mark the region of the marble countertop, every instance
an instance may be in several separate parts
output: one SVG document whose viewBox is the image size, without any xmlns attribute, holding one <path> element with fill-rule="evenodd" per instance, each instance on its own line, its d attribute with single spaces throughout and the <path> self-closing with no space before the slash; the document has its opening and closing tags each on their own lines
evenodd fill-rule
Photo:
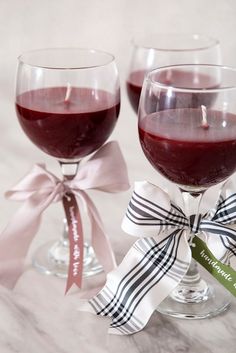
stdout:
<svg viewBox="0 0 236 353">
<path fill-rule="evenodd" d="M 32 254 L 37 247 L 46 241 L 60 236 L 62 228 L 62 208 L 60 204 L 54 204 L 45 212 L 40 230 L 33 242 L 27 260 L 27 266 L 25 271 L 19 279 L 14 289 L 10 290 L 0 286 L 0 353 L 7 353 L 92 353 L 121 352 L 126 351 L 130 353 L 200 353 L 234 353 L 236 344 L 235 330 L 236 300 L 233 298 L 230 310 L 214 318 L 202 320 L 184 320 L 167 317 L 155 312 L 144 330 L 134 335 L 121 337 L 107 334 L 110 319 L 98 317 L 88 312 L 80 312 L 78 308 L 81 300 L 94 294 L 105 284 L 105 275 L 101 274 L 85 280 L 83 290 L 72 289 L 65 297 L 65 280 L 40 274 L 31 265 Z M 42 153 L 29 142 L 20 129 L 15 117 L 14 108 L 11 100 L 4 100 L 2 107 L 9 120 L 0 122 L 5 132 L 2 139 L 2 147 L 1 151 L 2 169 L 0 188 L 1 219 L 1 228 L 5 225 L 19 206 L 17 202 L 11 202 L 4 199 L 3 193 L 24 175 L 35 162 L 46 162 L 48 168 L 59 175 L 60 171 L 56 162 Z M 138 141 L 136 127 L 136 119 L 124 97 L 119 123 L 112 137 L 118 140 L 123 151 L 128 165 L 131 184 L 136 180 L 146 179 L 169 188 L 177 199 L 179 195 L 173 187 L 157 175 L 142 155 Z M 119 263 L 135 239 L 123 233 L 120 226 L 130 195 L 131 190 L 117 195 L 103 194 L 97 191 L 90 192 L 99 209 L 112 243 Z M 208 197 L 206 203 L 211 203 Z"/>
<path fill-rule="evenodd" d="M 167 317 L 158 313 L 154 313 L 146 328 L 137 334 L 129 336 L 107 335 L 109 319 L 101 318 L 89 313 L 78 311 L 78 305 L 81 298 L 94 290 L 104 283 L 104 276 L 100 275 L 86 282 L 86 289 L 80 292 L 74 291 L 65 297 L 63 293 L 65 284 L 63 280 L 41 275 L 29 268 L 20 279 L 13 292 L 1 287 L 0 294 L 0 352 L 5 353 L 19 352 L 24 353 L 75 353 L 80 352 L 87 353 L 94 352 L 98 353 L 115 352 L 147 353 L 151 352 L 164 353 L 197 353 L 201 352 L 210 353 L 234 353 L 236 341 L 235 334 L 236 325 L 235 323 L 236 303 L 234 299 L 229 311 L 215 318 L 210 319 L 189 321 Z"/>
</svg>

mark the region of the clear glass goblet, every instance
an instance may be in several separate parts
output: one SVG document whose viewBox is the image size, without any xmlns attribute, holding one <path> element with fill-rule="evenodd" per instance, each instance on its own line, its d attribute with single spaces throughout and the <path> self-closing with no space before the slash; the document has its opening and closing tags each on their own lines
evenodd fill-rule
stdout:
<svg viewBox="0 0 236 353">
<path fill-rule="evenodd" d="M 118 73 L 114 56 L 108 53 L 92 49 L 72 48 L 52 48 L 32 51 L 25 53 L 18 58 L 16 93 L 16 111 L 20 125 L 25 133 L 32 142 L 44 152 L 55 158 L 59 161 L 64 179 L 71 179 L 76 175 L 81 160 L 102 146 L 111 134 L 116 124 L 120 108 L 120 90 Z M 33 258 L 33 265 L 41 272 L 67 278 L 69 259 L 69 245 L 67 224 L 64 219 L 64 231 L 61 239 L 47 243 L 37 250 Z M 89 243 L 84 243 L 84 265 L 83 276 L 90 276 L 102 271 L 102 267 L 98 262 Z"/>
<path fill-rule="evenodd" d="M 185 213 L 188 217 L 199 212 L 199 204 L 203 194 L 209 188 L 224 181 L 236 171 L 236 69 L 214 65 L 196 65 L 176 65 L 156 69 L 147 74 L 143 85 L 139 108 L 139 138 L 145 156 L 159 173 L 178 186 L 182 194 L 184 203 Z M 196 261 L 192 260 L 186 275 L 177 288 L 160 305 L 157 310 L 162 313 L 177 317 L 192 319 L 211 317 L 225 310 L 229 304 L 229 294 L 218 282 L 213 280 L 208 283 L 200 275 Z"/>
<path fill-rule="evenodd" d="M 143 81 L 146 73 L 155 68 L 172 65 L 181 64 L 221 64 L 221 54 L 219 41 L 206 35 L 192 34 L 152 34 L 148 35 L 145 35 L 134 38 L 132 42 L 132 50 L 126 86 L 129 100 L 134 111 L 137 113 L 139 100 Z"/>
</svg>

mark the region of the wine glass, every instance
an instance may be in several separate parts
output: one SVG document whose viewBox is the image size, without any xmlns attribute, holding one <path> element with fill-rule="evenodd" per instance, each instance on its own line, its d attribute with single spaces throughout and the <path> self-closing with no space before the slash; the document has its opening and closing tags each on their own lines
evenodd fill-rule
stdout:
<svg viewBox="0 0 236 353">
<path fill-rule="evenodd" d="M 16 111 L 21 127 L 30 140 L 43 151 L 59 161 L 64 178 L 71 179 L 76 175 L 80 161 L 103 145 L 112 132 L 116 124 L 120 108 L 120 90 L 118 73 L 114 56 L 108 53 L 92 49 L 72 48 L 54 48 L 37 50 L 25 53 L 18 58 L 18 64 L 16 94 Z M 33 259 L 33 265 L 43 273 L 56 275 L 62 277 L 67 277 L 69 262 L 69 249 L 68 230 L 66 220 L 64 220 L 64 231 L 61 239 L 47 243 L 37 250 Z M 83 276 L 91 276 L 103 270 L 98 262 L 91 246 L 86 241 L 84 247 Z"/>
<path fill-rule="evenodd" d="M 185 213 L 188 217 L 199 212 L 199 206 L 202 196 L 207 189 L 224 181 L 236 171 L 236 69 L 214 65 L 176 65 L 155 69 L 147 74 L 143 86 L 140 100 L 138 125 L 140 142 L 145 156 L 156 170 L 170 181 L 178 186 L 182 194 L 184 203 Z M 228 292 L 212 278 L 209 284 L 200 276 L 196 261 L 192 260 L 186 275 L 178 286 L 160 305 L 157 310 L 162 313 L 183 318 L 203 318 L 215 315 L 223 311 L 228 307 L 229 301 Z M 184 81 L 178 79 L 182 76 Z"/>
<path fill-rule="evenodd" d="M 132 42 L 132 50 L 130 66 L 126 86 L 129 100 L 134 111 L 137 113 L 139 100 L 143 81 L 146 73 L 155 68 L 164 66 L 180 64 L 220 64 L 221 60 L 220 45 L 218 40 L 205 35 L 193 34 L 153 34 L 146 36 L 142 36 L 135 38 Z"/>
</svg>

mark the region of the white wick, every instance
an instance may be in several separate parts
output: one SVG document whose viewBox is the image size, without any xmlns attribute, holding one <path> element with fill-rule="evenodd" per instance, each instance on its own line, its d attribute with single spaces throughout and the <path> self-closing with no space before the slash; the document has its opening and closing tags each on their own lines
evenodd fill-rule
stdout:
<svg viewBox="0 0 236 353">
<path fill-rule="evenodd" d="M 202 116 L 202 121 L 201 126 L 205 128 L 208 128 L 209 126 L 207 119 L 207 110 L 206 106 L 202 105 L 201 104 Z"/>
<path fill-rule="evenodd" d="M 67 86 L 66 93 L 64 101 L 67 102 L 69 102 L 70 97 L 72 89 L 71 85 L 68 81 Z"/>
<path fill-rule="evenodd" d="M 172 75 L 172 71 L 171 70 L 167 70 L 166 79 L 167 81 L 171 81 Z"/>
</svg>

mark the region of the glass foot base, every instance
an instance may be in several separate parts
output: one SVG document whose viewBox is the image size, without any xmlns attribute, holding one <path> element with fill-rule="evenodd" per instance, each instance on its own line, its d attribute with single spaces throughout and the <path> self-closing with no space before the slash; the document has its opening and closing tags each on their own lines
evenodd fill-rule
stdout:
<svg viewBox="0 0 236 353">
<path fill-rule="evenodd" d="M 209 318 L 218 315 L 223 312 L 229 308 L 231 295 L 229 293 L 224 287 L 216 282 L 208 284 L 208 289 L 202 297 L 202 300 L 195 303 L 191 302 L 185 302 L 177 301 L 170 295 L 158 306 L 157 311 L 163 314 L 178 318 L 189 319 L 198 319 Z"/>
<path fill-rule="evenodd" d="M 63 246 L 61 242 L 50 241 L 42 246 L 34 253 L 32 263 L 35 268 L 40 272 L 44 274 L 58 276 L 56 277 L 67 278 L 68 269 L 69 263 L 69 249 L 67 245 Z M 84 245 L 83 277 L 87 277 L 95 275 L 103 271 L 102 266 L 98 262 L 94 253 L 93 248 L 86 243 Z"/>
</svg>

